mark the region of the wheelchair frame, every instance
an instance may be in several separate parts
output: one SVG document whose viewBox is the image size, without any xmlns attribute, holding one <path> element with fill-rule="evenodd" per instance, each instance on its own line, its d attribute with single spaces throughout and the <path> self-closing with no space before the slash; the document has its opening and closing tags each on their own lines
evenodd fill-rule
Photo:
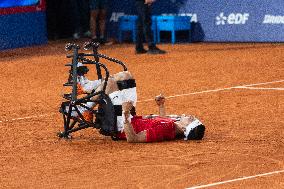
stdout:
<svg viewBox="0 0 284 189">
<path fill-rule="evenodd" d="M 103 54 L 98 54 L 99 43 L 91 42 L 86 42 L 83 46 L 86 51 L 92 48 L 93 53 L 90 54 L 86 53 L 79 53 L 80 46 L 76 44 L 69 43 L 64 47 L 68 51 L 74 50 L 72 55 L 67 55 L 67 58 L 72 58 L 72 64 L 67 64 L 64 66 L 70 66 L 69 77 L 67 82 L 62 86 L 72 87 L 72 93 L 69 93 L 62 95 L 65 100 L 61 105 L 59 112 L 62 113 L 64 124 L 64 131 L 58 133 L 57 136 L 61 138 L 71 139 L 71 133 L 84 129 L 91 127 L 98 129 L 100 133 L 107 136 L 111 136 L 113 140 L 116 140 L 117 131 L 115 109 L 109 97 L 105 92 L 110 74 L 106 66 L 98 61 L 102 58 L 107 60 L 118 64 L 122 66 L 123 71 L 127 71 L 126 65 L 122 62 L 116 59 L 107 56 Z M 105 73 L 104 84 L 102 90 L 97 92 L 93 91 L 82 98 L 78 98 L 77 89 L 77 66 L 79 62 L 85 65 L 95 65 L 97 73 L 98 79 L 103 79 L 101 69 L 104 69 Z M 95 121 L 87 121 L 79 110 L 78 107 L 84 108 L 94 114 L 96 118 Z M 86 106 L 86 102 L 94 102 L 98 107 L 96 111 Z M 95 101 L 90 99 L 95 96 L 99 97 Z M 77 112 L 77 116 L 72 116 L 72 112 Z M 87 57 L 93 57 L 93 60 L 86 58 Z"/>
</svg>

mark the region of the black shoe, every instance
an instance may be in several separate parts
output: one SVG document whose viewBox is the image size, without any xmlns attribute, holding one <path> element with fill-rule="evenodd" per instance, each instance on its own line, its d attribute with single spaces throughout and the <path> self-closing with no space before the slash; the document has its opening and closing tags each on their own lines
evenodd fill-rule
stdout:
<svg viewBox="0 0 284 189">
<path fill-rule="evenodd" d="M 136 54 L 144 54 L 148 52 L 148 51 L 143 48 L 144 49 L 136 49 Z"/>
<path fill-rule="evenodd" d="M 148 54 L 164 54 L 167 52 L 163 50 L 162 50 L 155 46 L 154 47 L 150 47 L 148 51 Z"/>
</svg>

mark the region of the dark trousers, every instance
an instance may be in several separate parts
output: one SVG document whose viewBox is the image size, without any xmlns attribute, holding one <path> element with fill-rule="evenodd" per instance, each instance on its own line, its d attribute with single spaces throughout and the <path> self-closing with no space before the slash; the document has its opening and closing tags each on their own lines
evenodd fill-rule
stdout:
<svg viewBox="0 0 284 189">
<path fill-rule="evenodd" d="M 145 34 L 145 38 L 148 44 L 149 49 L 150 48 L 154 46 L 155 46 L 153 39 L 153 34 L 151 28 L 152 21 L 151 20 L 151 6 L 148 5 L 143 2 L 145 1 L 136 0 L 135 3 L 137 11 L 138 16 L 137 27 L 137 32 L 136 49 L 142 49 L 143 47 L 144 34 Z"/>
<path fill-rule="evenodd" d="M 71 0 L 70 2 L 72 14 L 72 19 L 74 31 L 74 33 L 87 32 L 85 31 L 89 30 L 89 16 L 90 18 L 89 1 L 87 0 Z"/>
<path fill-rule="evenodd" d="M 60 23 L 60 19 L 62 15 L 61 12 L 62 12 L 61 8 L 62 0 L 49 0 L 47 1 L 46 2 L 46 8 L 47 26 L 48 38 L 51 39 L 56 39 L 59 37 L 60 33 L 61 26 Z"/>
</svg>

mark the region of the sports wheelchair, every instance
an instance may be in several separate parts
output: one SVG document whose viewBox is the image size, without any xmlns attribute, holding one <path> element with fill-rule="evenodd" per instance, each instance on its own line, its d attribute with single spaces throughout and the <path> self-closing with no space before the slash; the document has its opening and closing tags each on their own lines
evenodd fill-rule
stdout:
<svg viewBox="0 0 284 189">
<path fill-rule="evenodd" d="M 107 87 L 110 74 L 106 66 L 100 62 L 100 58 L 121 65 L 124 71 L 128 71 L 126 65 L 122 62 L 116 59 L 107 56 L 103 54 L 98 53 L 99 43 L 91 42 L 84 43 L 83 48 L 86 50 L 92 49 L 93 53 L 83 53 L 79 52 L 80 46 L 76 44 L 69 43 L 64 47 L 68 51 L 72 51 L 72 54 L 67 55 L 67 58 L 72 58 L 72 63 L 65 64 L 70 68 L 68 81 L 62 86 L 71 87 L 72 91 L 71 93 L 65 93 L 63 96 L 63 101 L 58 111 L 62 114 L 64 123 L 64 131 L 58 132 L 57 136 L 60 138 L 72 139 L 70 134 L 77 131 L 88 128 L 93 128 L 98 129 L 100 134 L 111 137 L 113 140 L 117 140 L 117 135 L 118 131 L 117 124 L 117 118 L 122 115 L 122 105 L 113 105 L 112 100 L 106 92 Z M 78 77 L 83 76 L 89 71 L 88 67 L 86 65 L 94 66 L 96 70 L 97 78 L 103 82 L 101 82 L 102 88 L 98 91 L 95 89 L 83 95 L 78 95 Z M 123 81 L 117 82 L 119 91 L 127 88 L 136 87 L 135 79 Z M 92 115 L 92 119 L 86 119 L 82 110 L 87 111 Z M 135 108 L 133 108 L 130 114 L 135 115 Z M 105 76 L 102 75 L 102 70 L 104 70 Z"/>
</svg>

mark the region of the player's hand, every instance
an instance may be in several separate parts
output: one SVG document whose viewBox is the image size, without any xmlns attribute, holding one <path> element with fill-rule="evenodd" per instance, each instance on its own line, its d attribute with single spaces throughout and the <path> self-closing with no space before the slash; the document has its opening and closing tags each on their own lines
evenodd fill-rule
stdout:
<svg viewBox="0 0 284 189">
<path fill-rule="evenodd" d="M 155 97 L 155 101 L 158 106 L 164 105 L 165 101 L 165 97 L 161 94 Z"/>
<path fill-rule="evenodd" d="M 133 106 L 133 102 L 131 101 L 125 101 L 127 102 L 123 102 L 122 105 L 122 110 L 125 112 L 130 112 L 130 110 L 131 110 Z"/>
</svg>

